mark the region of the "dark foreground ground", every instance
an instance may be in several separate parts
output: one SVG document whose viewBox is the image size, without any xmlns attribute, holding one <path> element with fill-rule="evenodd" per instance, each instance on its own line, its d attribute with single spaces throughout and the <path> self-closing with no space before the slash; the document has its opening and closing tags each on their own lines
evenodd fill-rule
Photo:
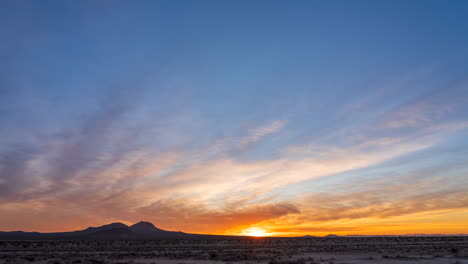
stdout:
<svg viewBox="0 0 468 264">
<path fill-rule="evenodd" d="M 135 240 L 131 241 L 89 240 L 60 241 L 56 240 L 40 241 L 0 241 L 0 263 L 42 263 L 47 264 L 70 263 L 76 264 L 95 263 L 120 263 L 191 264 L 252 264 L 256 263 L 275 264 L 305 264 L 324 263 L 328 264 L 375 263 L 389 264 L 394 263 L 419 263 L 468 264 L 468 237 L 367 237 L 351 238 L 347 237 L 325 238 L 253 238 L 194 240 Z"/>
</svg>

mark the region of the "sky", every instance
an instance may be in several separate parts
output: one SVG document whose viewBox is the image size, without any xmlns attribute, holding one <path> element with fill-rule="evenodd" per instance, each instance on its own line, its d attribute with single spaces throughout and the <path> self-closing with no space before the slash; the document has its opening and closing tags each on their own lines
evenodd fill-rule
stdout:
<svg viewBox="0 0 468 264">
<path fill-rule="evenodd" d="M 280 236 L 369 234 L 374 235 L 468 233 L 468 48 L 468 1 L 335 0 L 327 1 L 205 1 L 145 1 L 27 1 L 3 0 L 0 4 L 0 229 L 48 232 L 77 230 L 114 222 L 130 224 L 145 220 L 163 229 L 195 233 Z"/>
</svg>

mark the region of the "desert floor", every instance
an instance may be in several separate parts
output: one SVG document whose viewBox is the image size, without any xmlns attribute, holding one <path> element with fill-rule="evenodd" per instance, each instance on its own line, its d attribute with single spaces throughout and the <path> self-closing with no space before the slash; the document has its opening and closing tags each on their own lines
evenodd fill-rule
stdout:
<svg viewBox="0 0 468 264">
<path fill-rule="evenodd" d="M 327 264 L 380 263 L 384 264 L 403 263 L 419 263 L 468 264 L 468 237 L 459 236 L 457 237 L 361 237 L 353 238 L 347 237 L 325 238 L 251 238 L 191 240 L 132 240 L 128 241 L 92 240 L 59 241 L 55 240 L 43 241 L 0 241 L 0 263 L 35 263 L 54 264 L 64 263 L 83 264 L 118 263 L 191 264 L 295 264 L 306 264 L 323 263 Z"/>
</svg>

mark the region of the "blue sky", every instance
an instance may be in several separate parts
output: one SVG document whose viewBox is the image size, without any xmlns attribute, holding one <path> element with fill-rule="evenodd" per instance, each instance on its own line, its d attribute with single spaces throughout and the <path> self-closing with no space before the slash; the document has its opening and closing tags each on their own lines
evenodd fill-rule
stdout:
<svg viewBox="0 0 468 264">
<path fill-rule="evenodd" d="M 7 230 L 20 229 L 46 231 L 66 230 L 111 221 L 132 222 L 147 219 L 164 228 L 200 232 L 239 234 L 252 227 L 263 228 L 270 234 L 288 235 L 336 231 L 346 233 L 382 233 L 388 223 L 395 223 L 394 232 L 468 232 L 468 226 L 456 222 L 451 214 L 468 216 L 467 179 L 468 73 L 468 4 L 463 1 L 357 1 L 1 1 L 0 7 L 0 212 L 7 217 L 0 221 L 0 228 Z M 414 223 L 423 214 L 430 214 L 434 222 L 420 230 L 397 226 L 403 222 Z M 368 203 L 363 203 L 360 197 L 368 197 Z M 364 227 L 362 221 L 373 224 Z"/>
</svg>

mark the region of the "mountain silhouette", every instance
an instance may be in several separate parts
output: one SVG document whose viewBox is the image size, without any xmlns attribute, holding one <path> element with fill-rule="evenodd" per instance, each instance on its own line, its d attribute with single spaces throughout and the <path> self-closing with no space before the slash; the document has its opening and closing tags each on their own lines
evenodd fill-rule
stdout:
<svg viewBox="0 0 468 264">
<path fill-rule="evenodd" d="M 127 228 L 120 227 L 118 228 L 112 228 L 94 232 L 90 234 L 88 234 L 88 236 L 93 238 L 114 239 L 120 239 L 131 238 L 133 234 L 131 230 Z"/>
<path fill-rule="evenodd" d="M 128 226 L 122 223 L 116 222 L 118 223 L 113 223 L 105 225 L 98 227 L 88 227 L 87 229 L 80 231 L 75 231 L 77 232 L 81 232 L 90 234 L 92 233 L 104 231 L 112 229 L 123 228 L 128 229 Z"/>
<path fill-rule="evenodd" d="M 129 227 L 129 229 L 135 232 L 141 233 L 150 232 L 167 232 L 167 231 L 160 229 L 155 226 L 151 223 L 149 222 L 141 221 Z"/>
<path fill-rule="evenodd" d="M 122 223 L 112 223 L 97 227 L 89 227 L 82 230 L 67 232 L 45 233 L 17 231 L 4 232 L 0 231 L 0 240 L 85 240 L 87 239 L 92 240 L 98 239 L 117 240 L 135 240 L 142 239 L 146 240 L 169 239 L 237 239 L 245 236 L 210 235 L 206 234 L 193 234 L 176 231 L 169 231 L 158 228 L 150 222 L 141 221 L 133 225 L 129 226 Z M 415 235 L 401 235 L 404 236 L 447 236 L 445 235 L 432 235 L 419 234 Z M 341 236 L 330 234 L 324 238 L 341 237 Z M 308 235 L 301 238 L 321 238 Z M 466 234 L 459 234 L 457 235 L 448 235 L 451 236 L 466 236 Z M 367 237 L 364 235 L 355 235 L 358 237 L 362 236 Z"/>
<path fill-rule="evenodd" d="M 231 237 L 229 236 L 208 235 L 200 234 L 190 234 L 178 231 L 169 231 L 157 228 L 156 226 L 149 222 L 141 221 L 133 225 L 129 226 L 122 223 L 112 223 L 97 227 L 89 227 L 83 230 L 67 232 L 46 233 L 17 231 L 7 232 L 0 232 L 0 240 L 23 239 L 101 239 L 149 239 L 196 238 L 204 238 Z"/>
</svg>

